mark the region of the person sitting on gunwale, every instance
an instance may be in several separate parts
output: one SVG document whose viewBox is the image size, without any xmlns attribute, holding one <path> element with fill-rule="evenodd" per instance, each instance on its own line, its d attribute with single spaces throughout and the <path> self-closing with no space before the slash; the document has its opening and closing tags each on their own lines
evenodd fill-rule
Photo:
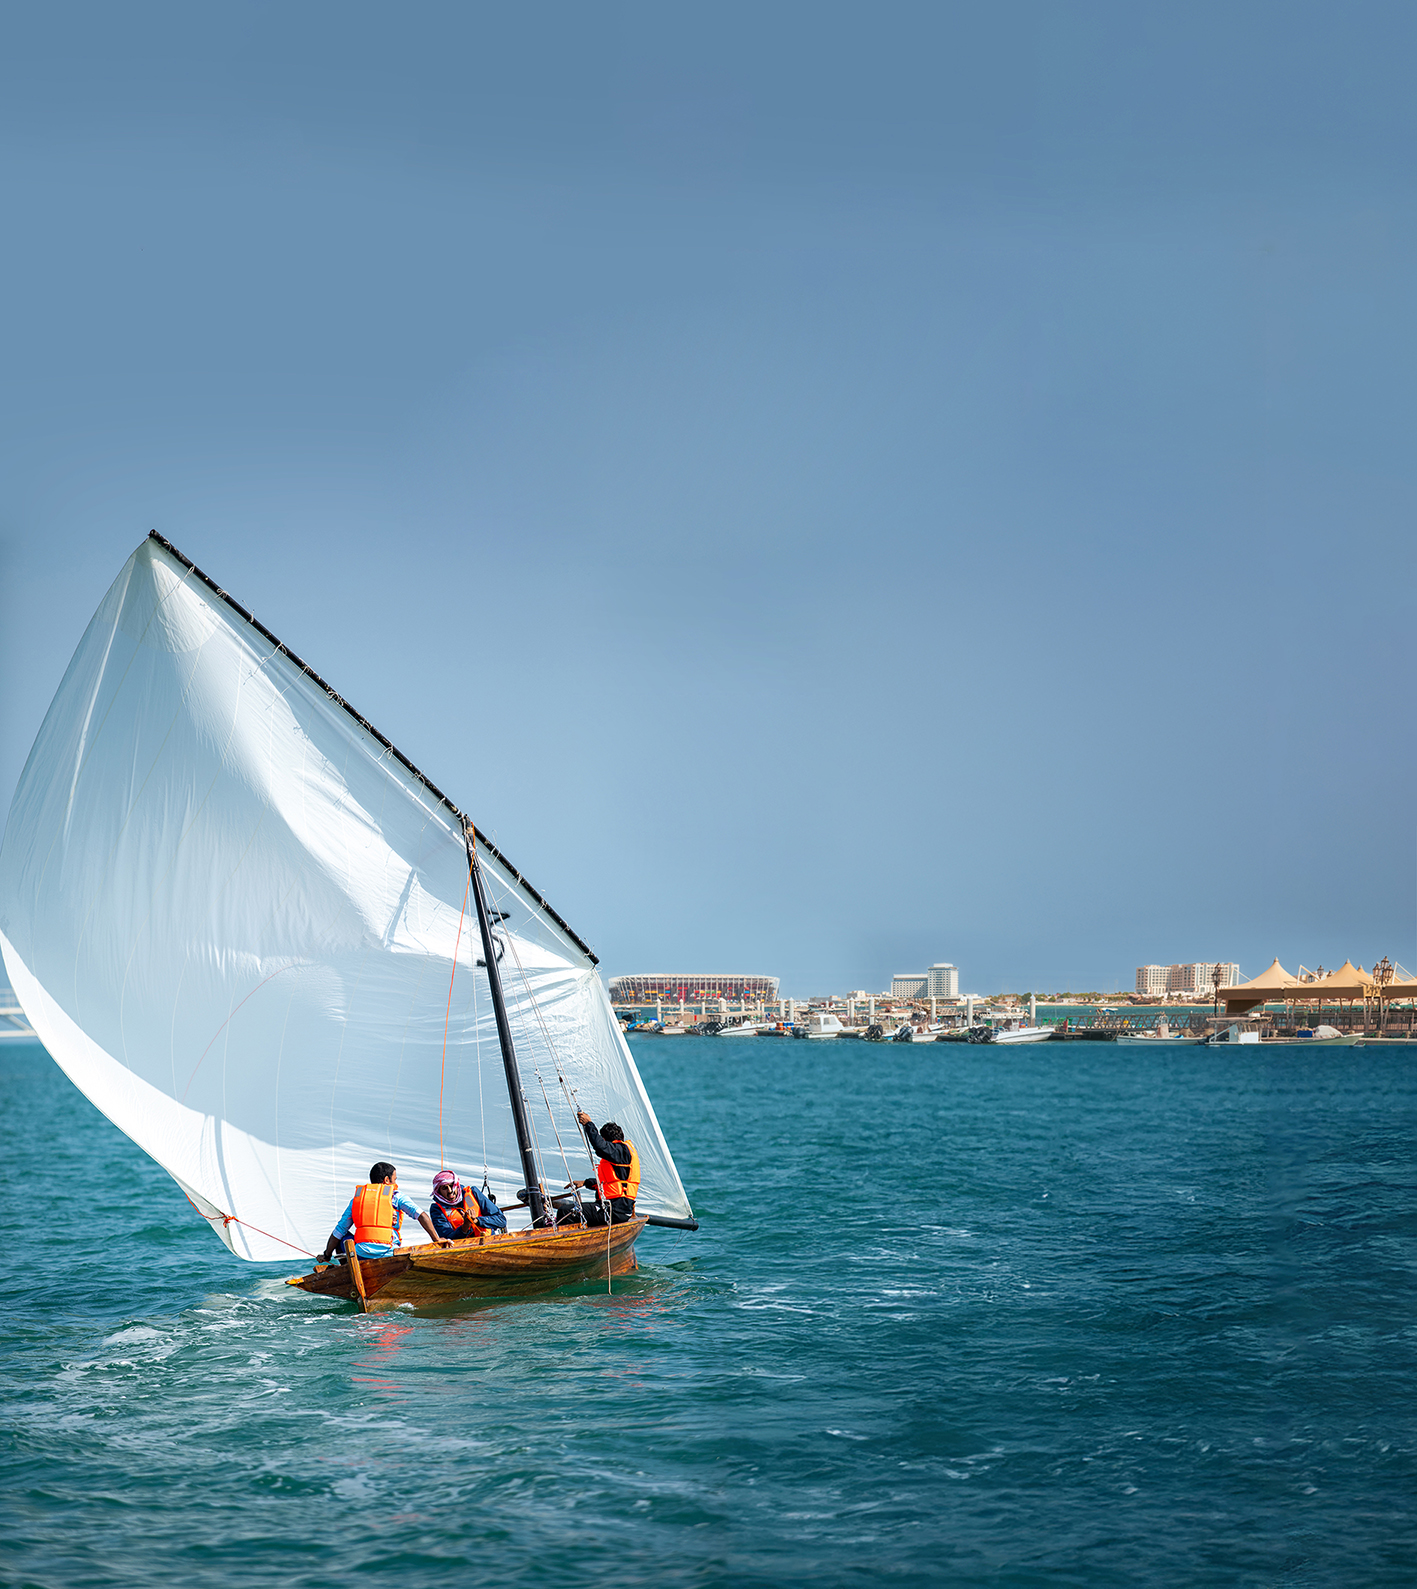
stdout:
<svg viewBox="0 0 1417 1589">
<path fill-rule="evenodd" d="M 329 1236 L 321 1261 L 328 1263 L 337 1248 L 343 1248 L 346 1240 L 354 1239 L 356 1256 L 362 1259 L 389 1256 L 400 1243 L 402 1217 L 407 1214 L 415 1218 L 437 1245 L 448 1246 L 449 1241 L 439 1235 L 428 1216 L 398 1190 L 395 1167 L 383 1160 L 371 1165 L 369 1181 L 356 1186 L 354 1196 Z"/>
<path fill-rule="evenodd" d="M 578 1186 L 598 1191 L 597 1203 L 588 1207 L 566 1209 L 558 1217 L 557 1224 L 584 1223 L 593 1226 L 623 1223 L 635 1218 L 635 1201 L 640 1181 L 640 1168 L 637 1152 L 616 1122 L 608 1122 L 597 1131 L 589 1115 L 582 1110 L 577 1117 L 585 1132 L 590 1148 L 598 1157 L 596 1179 L 568 1183 L 573 1187 Z"/>
<path fill-rule="evenodd" d="M 490 1192 L 483 1192 L 471 1184 L 461 1185 L 453 1171 L 442 1170 L 433 1178 L 433 1197 L 429 1211 L 432 1223 L 438 1235 L 453 1239 L 464 1239 L 484 1231 L 506 1231 L 507 1219 Z"/>
</svg>

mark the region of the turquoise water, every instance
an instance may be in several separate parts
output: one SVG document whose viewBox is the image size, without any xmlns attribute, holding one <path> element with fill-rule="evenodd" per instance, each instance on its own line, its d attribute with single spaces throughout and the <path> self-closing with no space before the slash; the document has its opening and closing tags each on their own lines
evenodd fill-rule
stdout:
<svg viewBox="0 0 1417 1589">
<path fill-rule="evenodd" d="M 343 1585 L 377 1577 L 399 1585 L 704 1585 L 1411 1585 L 1417 1578 L 1414 1276 L 1417 1053 L 1377 1049 L 1141 1052 L 1081 1043 L 1020 1050 L 659 1038 L 636 1050 L 704 1227 L 698 1235 L 647 1232 L 636 1277 L 548 1302 L 366 1318 L 228 1257 L 169 1182 L 79 1096 L 37 1047 L 0 1048 L 0 1087 L 12 1163 L 4 1179 L 3 1534 L 0 1581 L 7 1585 Z"/>
</svg>

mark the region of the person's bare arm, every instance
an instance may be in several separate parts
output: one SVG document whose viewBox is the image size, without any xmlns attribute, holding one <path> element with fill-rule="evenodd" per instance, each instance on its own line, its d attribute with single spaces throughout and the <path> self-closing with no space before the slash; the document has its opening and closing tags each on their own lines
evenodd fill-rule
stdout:
<svg viewBox="0 0 1417 1589">
<path fill-rule="evenodd" d="M 430 1216 L 425 1211 L 420 1211 L 418 1215 L 419 1222 L 435 1243 L 441 1247 L 448 1247 L 453 1244 L 450 1239 L 440 1236 L 432 1224 Z"/>
</svg>

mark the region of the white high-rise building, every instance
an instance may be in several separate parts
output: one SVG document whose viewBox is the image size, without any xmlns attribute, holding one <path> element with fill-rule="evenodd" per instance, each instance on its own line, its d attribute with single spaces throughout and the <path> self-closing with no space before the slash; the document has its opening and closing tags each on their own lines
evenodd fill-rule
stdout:
<svg viewBox="0 0 1417 1589">
<path fill-rule="evenodd" d="M 931 966 L 927 974 L 927 997 L 933 998 L 954 999 L 958 998 L 958 968 L 950 963 L 938 963 Z"/>
<path fill-rule="evenodd" d="M 1239 967 L 1234 963 L 1195 962 L 1191 963 L 1175 963 L 1168 966 L 1154 965 L 1138 966 L 1136 973 L 1136 993 L 1153 997 L 1174 994 L 1210 998 L 1213 992 L 1212 973 L 1219 966 L 1222 985 L 1232 985 L 1239 982 Z"/>
<path fill-rule="evenodd" d="M 1207 1000 L 1213 996 L 1214 986 L 1212 979 L 1213 972 L 1219 969 L 1221 986 L 1236 984 L 1239 980 L 1239 967 L 1233 963 L 1220 963 L 1199 962 L 1168 967 L 1168 978 L 1167 991 L 1190 993 Z"/>
<path fill-rule="evenodd" d="M 929 978 L 926 973 L 893 974 L 891 986 L 891 997 L 912 999 L 926 997 Z"/>
</svg>

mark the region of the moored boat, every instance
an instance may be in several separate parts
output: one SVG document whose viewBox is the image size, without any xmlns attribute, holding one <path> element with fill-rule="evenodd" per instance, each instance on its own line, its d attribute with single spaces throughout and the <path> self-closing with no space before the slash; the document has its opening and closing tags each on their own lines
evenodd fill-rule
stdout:
<svg viewBox="0 0 1417 1589">
<path fill-rule="evenodd" d="M 1119 1044 L 1134 1044 L 1153 1047 L 1160 1046 L 1180 1046 L 1201 1044 L 1204 1040 L 1203 1036 L 1196 1034 L 1176 1033 L 1163 1036 L 1158 1034 L 1138 1031 L 1116 1033 L 1114 1041 Z"/>
<path fill-rule="evenodd" d="M 891 1041 L 902 1043 L 923 1042 L 934 1042 L 946 1029 L 940 1025 L 926 1025 L 916 1026 L 904 1021 L 891 1035 Z"/>
<path fill-rule="evenodd" d="M 1266 1042 L 1296 1046 L 1348 1047 L 1362 1045 L 1365 1036 L 1361 1033 L 1342 1034 L 1332 1026 L 1322 1025 L 1314 1029 L 1301 1029 L 1293 1035 L 1265 1039 Z"/>
<path fill-rule="evenodd" d="M 1016 1025 L 1010 1024 L 1005 1026 L 996 1026 L 990 1031 L 987 1041 L 994 1044 L 1016 1044 L 1029 1043 L 1047 1040 L 1054 1036 L 1053 1026 L 1033 1026 L 1021 1024 Z"/>
<path fill-rule="evenodd" d="M 1172 1032 L 1167 1019 L 1163 1015 L 1152 1030 L 1121 1031 L 1116 1035 L 1115 1041 L 1120 1044 L 1143 1044 L 1153 1046 L 1158 1044 L 1179 1045 L 1200 1044 L 1203 1040 L 1203 1034 L 1185 1031 Z"/>
</svg>

